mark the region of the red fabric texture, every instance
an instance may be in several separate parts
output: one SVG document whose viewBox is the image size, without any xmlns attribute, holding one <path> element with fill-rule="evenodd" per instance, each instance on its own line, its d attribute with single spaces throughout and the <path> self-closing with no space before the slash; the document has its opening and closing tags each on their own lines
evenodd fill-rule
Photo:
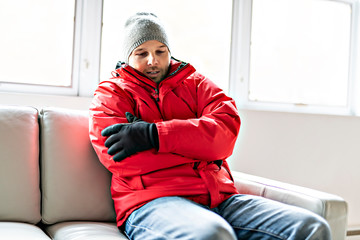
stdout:
<svg viewBox="0 0 360 240">
<path fill-rule="evenodd" d="M 138 72 L 127 64 L 116 70 L 114 78 L 100 83 L 95 93 L 90 110 L 90 138 L 94 148 L 101 162 L 112 174 L 112 181 L 111 190 L 116 212 L 118 226 L 122 225 L 131 212 L 150 201 L 157 198 L 167 196 L 182 196 L 199 203 L 214 207 L 232 195 L 238 193 L 234 185 L 226 158 L 231 156 L 240 126 L 240 118 L 233 99 L 225 95 L 223 91 L 208 79 L 197 72 L 191 65 L 171 60 L 170 75 L 158 85 Z M 118 123 L 126 123 L 125 112 L 129 112 L 147 122 L 156 123 L 159 139 L 159 151 L 153 149 L 135 154 L 119 162 L 114 162 L 111 156 L 107 154 L 107 149 L 104 145 L 106 138 L 101 136 L 101 131 L 108 126 Z M 217 160 L 224 160 L 221 167 L 212 162 Z"/>
</svg>

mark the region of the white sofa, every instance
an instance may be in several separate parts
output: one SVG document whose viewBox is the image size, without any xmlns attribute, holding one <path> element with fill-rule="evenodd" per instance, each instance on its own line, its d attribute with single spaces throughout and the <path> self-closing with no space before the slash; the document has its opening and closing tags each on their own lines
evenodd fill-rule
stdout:
<svg viewBox="0 0 360 240">
<path fill-rule="evenodd" d="M 48 108 L 39 110 L 31 107 L 7 106 L 0 106 L 0 239 L 18 239 L 37 240 L 54 239 L 58 240 L 127 239 L 118 230 L 115 223 L 115 216 L 110 191 L 110 183 L 111 175 L 100 163 L 90 143 L 88 135 L 88 112 L 55 108 Z M 237 188 L 243 193 L 259 195 L 282 202 L 306 208 L 324 217 L 329 223 L 335 240 L 341 240 L 345 239 L 347 219 L 347 204 L 342 198 L 330 194 L 270 180 L 237 172 L 233 172 Z"/>
</svg>

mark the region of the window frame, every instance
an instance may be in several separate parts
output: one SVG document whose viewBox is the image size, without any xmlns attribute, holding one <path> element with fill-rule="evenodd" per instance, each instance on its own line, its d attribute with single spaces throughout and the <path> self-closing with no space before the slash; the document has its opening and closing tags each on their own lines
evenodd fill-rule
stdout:
<svg viewBox="0 0 360 240">
<path fill-rule="evenodd" d="M 101 34 L 102 12 L 102 0 L 75 0 L 74 24 L 72 58 L 71 86 L 56 86 L 36 84 L 29 84 L 5 82 L 0 82 L 0 91 L 5 92 L 27 93 L 44 94 L 49 94 L 71 96 L 91 96 L 99 81 L 98 79 L 100 63 L 100 48 Z"/>
<path fill-rule="evenodd" d="M 318 106 L 302 104 L 284 103 L 257 102 L 249 100 L 249 83 L 250 61 L 251 22 L 252 6 L 253 0 L 233 0 L 232 44 L 231 48 L 230 75 L 230 95 L 234 98 L 237 103 L 239 108 L 259 110 L 295 112 L 306 113 L 332 114 L 341 115 L 360 115 L 360 97 L 355 93 L 360 93 L 360 88 L 359 69 L 355 66 L 358 66 L 360 53 L 359 52 L 359 29 L 360 25 L 359 20 L 359 0 L 324 0 L 327 1 L 335 1 L 349 4 L 351 8 L 351 25 L 349 71 L 348 84 L 348 98 L 346 107 L 324 106 Z"/>
<path fill-rule="evenodd" d="M 309 105 L 278 103 L 254 102 L 248 100 L 249 78 L 251 21 L 252 0 L 233 0 L 232 26 L 231 47 L 229 73 L 229 94 L 237 101 L 238 108 L 271 111 L 278 111 L 323 114 L 346 115 L 356 115 L 360 116 L 360 70 L 359 66 L 360 62 L 360 0 L 325 0 L 332 1 L 342 2 L 350 4 L 352 10 L 351 23 L 351 52 L 349 68 L 348 103 L 347 107 L 321 107 Z M 103 9 L 103 0 L 76 0 L 75 5 L 73 58 L 72 75 L 72 87 L 62 87 L 0 82 L 0 91 L 7 92 L 49 94 L 71 96 L 91 97 L 99 82 L 100 76 L 101 46 L 102 19 Z"/>
</svg>

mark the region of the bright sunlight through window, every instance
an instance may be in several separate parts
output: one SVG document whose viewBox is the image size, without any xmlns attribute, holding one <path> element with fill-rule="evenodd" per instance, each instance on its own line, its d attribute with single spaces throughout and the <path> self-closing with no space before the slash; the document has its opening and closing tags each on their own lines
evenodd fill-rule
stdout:
<svg viewBox="0 0 360 240">
<path fill-rule="evenodd" d="M 168 32 L 172 56 L 176 58 L 192 64 L 201 73 L 209 78 L 224 90 L 228 92 L 229 78 L 230 44 L 231 36 L 232 1 L 228 0 L 223 1 L 213 0 L 185 0 L 181 1 L 155 0 L 150 1 L 146 0 L 132 0 L 130 4 L 126 4 L 126 0 L 104 0 L 103 15 L 102 49 L 101 54 L 101 69 L 100 76 L 101 80 L 107 80 L 114 69 L 117 61 L 123 60 L 119 59 L 121 51 L 121 30 L 124 23 L 129 16 L 141 11 L 149 11 L 155 13 L 161 20 L 164 24 Z"/>
<path fill-rule="evenodd" d="M 346 106 L 348 97 L 348 83 L 351 19 L 351 9 L 349 4 L 334 1 L 296 0 L 253 0 L 251 40 L 249 95 L 249 101 L 321 105 L 326 106 Z"/>
<path fill-rule="evenodd" d="M 46 0 L 0 0 L 0 27 L 2 34 L 0 41 L 0 82 L 15 83 L 36 84 L 54 86 L 71 86 L 71 81 L 74 22 L 75 0 L 66 0 L 68 1 L 54 0 L 50 1 Z"/>
</svg>

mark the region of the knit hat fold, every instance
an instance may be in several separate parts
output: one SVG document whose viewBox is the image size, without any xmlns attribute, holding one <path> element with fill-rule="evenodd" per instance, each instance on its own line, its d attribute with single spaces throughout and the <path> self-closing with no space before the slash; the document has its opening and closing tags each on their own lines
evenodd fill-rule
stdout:
<svg viewBox="0 0 360 240">
<path fill-rule="evenodd" d="M 124 29 L 123 42 L 123 54 L 122 59 L 128 64 L 128 59 L 133 50 L 139 46 L 147 41 L 156 40 L 166 45 L 170 51 L 167 34 L 164 27 L 156 15 L 152 13 L 140 12 L 132 16 L 126 21 Z"/>
</svg>

